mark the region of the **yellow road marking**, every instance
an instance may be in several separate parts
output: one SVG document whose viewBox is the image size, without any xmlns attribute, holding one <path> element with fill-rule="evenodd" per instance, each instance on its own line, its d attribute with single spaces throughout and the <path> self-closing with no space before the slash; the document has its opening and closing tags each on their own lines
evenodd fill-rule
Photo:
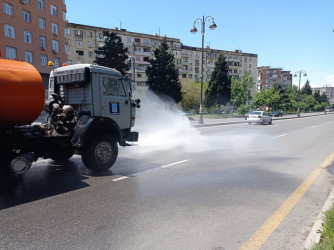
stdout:
<svg viewBox="0 0 334 250">
<path fill-rule="evenodd" d="M 267 220 L 248 240 L 240 249 L 243 250 L 259 249 L 270 236 L 273 232 L 285 218 L 303 196 L 307 192 L 310 187 L 315 181 L 320 174 L 322 170 L 332 163 L 334 159 L 334 152 L 328 156 L 305 180 L 290 196 Z"/>
</svg>

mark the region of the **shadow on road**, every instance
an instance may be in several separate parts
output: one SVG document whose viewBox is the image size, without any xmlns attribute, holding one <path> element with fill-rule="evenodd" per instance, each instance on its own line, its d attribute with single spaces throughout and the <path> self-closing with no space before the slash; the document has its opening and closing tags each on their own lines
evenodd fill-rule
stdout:
<svg viewBox="0 0 334 250">
<path fill-rule="evenodd" d="M 88 187 L 89 185 L 82 181 L 88 178 L 81 174 L 80 165 L 70 160 L 69 161 L 61 165 L 52 164 L 53 162 L 42 167 L 33 167 L 26 173 L 22 176 L 1 177 L 0 182 L 0 210 L 38 200 L 68 192 Z"/>
</svg>

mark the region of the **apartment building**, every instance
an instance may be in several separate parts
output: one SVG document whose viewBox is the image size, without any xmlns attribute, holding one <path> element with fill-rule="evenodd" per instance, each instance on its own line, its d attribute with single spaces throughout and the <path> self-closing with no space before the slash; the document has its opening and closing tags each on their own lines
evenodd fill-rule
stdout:
<svg viewBox="0 0 334 250">
<path fill-rule="evenodd" d="M 284 90 L 290 84 L 292 84 L 292 75 L 290 71 L 285 71 L 284 72 L 282 68 L 272 68 L 269 66 L 264 66 L 262 67 L 258 67 L 258 73 L 257 90 L 259 91 L 263 89 L 267 90 L 271 89 L 274 85 L 275 84 L 280 84 Z"/>
<path fill-rule="evenodd" d="M 58 67 L 65 63 L 67 56 L 65 50 L 67 25 L 66 20 L 66 7 L 65 0 L 1 0 L 2 4 L 2 8 L 0 22 L 0 58 L 16 59 L 28 62 L 34 65 L 37 70 L 41 73 L 45 86 L 47 86 L 48 76 L 53 67 L 48 67 L 48 61 L 54 61 L 54 67 Z"/>
<path fill-rule="evenodd" d="M 224 54 L 228 63 L 229 67 L 229 73 L 230 77 L 236 77 L 237 79 L 241 79 L 244 73 L 248 72 L 256 83 L 257 77 L 257 54 L 243 53 L 241 50 L 229 51 L 212 49 L 208 46 L 203 49 L 203 81 L 208 82 L 215 67 L 215 63 L 218 58 L 220 53 Z M 182 55 L 182 65 L 180 75 L 181 82 L 191 81 L 200 81 L 201 75 L 201 48 L 186 46 L 182 46 L 181 57 Z M 255 86 L 253 90 L 252 88 L 252 93 L 255 93 Z"/>
<path fill-rule="evenodd" d="M 136 86 L 146 86 L 147 77 L 145 72 L 149 64 L 148 59 L 154 56 L 153 51 L 160 46 L 163 37 L 156 34 L 151 35 L 140 33 L 130 32 L 125 29 L 120 29 L 116 28 L 112 29 L 85 25 L 72 23 L 68 23 L 68 47 L 67 51 L 68 55 L 68 59 L 67 64 L 86 63 L 93 63 L 96 56 L 94 50 L 104 45 L 103 31 L 113 32 L 122 38 L 123 46 L 128 48 L 128 55 L 131 62 L 131 69 L 127 72 Z M 206 47 L 204 50 L 203 81 L 209 81 L 217 60 L 219 53 L 225 53 L 230 68 L 229 72 L 230 76 L 234 76 L 240 78 L 247 70 L 256 81 L 257 77 L 254 73 L 257 69 L 257 54 L 244 53 L 240 50 L 230 51 L 217 50 Z M 181 45 L 180 39 L 166 37 L 169 47 L 169 51 L 174 54 L 174 60 L 176 68 L 179 72 L 181 82 L 190 81 L 200 81 L 201 69 L 201 48 Z"/>
<path fill-rule="evenodd" d="M 329 86 L 331 85 L 326 85 L 322 87 L 312 88 L 312 92 L 314 95 L 315 91 L 319 91 L 318 90 L 320 91 L 320 95 L 324 93 L 325 93 L 326 96 L 331 105 L 334 105 L 334 87 Z"/>
<path fill-rule="evenodd" d="M 163 37 L 156 34 L 152 35 L 130 32 L 125 29 L 121 29 L 115 28 L 113 29 L 91 26 L 72 23 L 68 23 L 67 27 L 68 29 L 68 50 L 67 48 L 68 59 L 67 64 L 88 63 L 93 63 L 97 54 L 93 51 L 104 45 L 105 38 L 103 35 L 103 31 L 115 32 L 122 40 L 124 47 L 128 48 L 128 55 L 131 62 L 131 68 L 128 72 L 129 77 L 132 79 L 135 86 L 147 86 L 147 77 L 145 72 L 149 64 L 148 60 L 154 56 L 153 51 L 160 46 Z M 173 38 L 166 38 L 169 46 L 169 51 L 174 54 L 177 68 L 181 68 L 181 43 L 179 39 Z"/>
<path fill-rule="evenodd" d="M 220 53 L 224 54 L 228 63 L 229 67 L 229 75 L 236 78 L 240 79 L 245 72 L 249 72 L 250 75 L 257 70 L 257 54 L 244 53 L 240 50 L 230 51 L 211 49 L 210 47 L 206 47 L 203 51 L 203 81 L 210 81 L 210 77 L 214 69 L 216 60 L 217 60 Z M 182 49 L 181 53 L 182 57 L 181 80 L 189 79 L 191 81 L 200 81 L 201 71 L 201 48 L 186 46 L 182 45 Z M 256 76 L 253 77 L 256 79 Z"/>
</svg>

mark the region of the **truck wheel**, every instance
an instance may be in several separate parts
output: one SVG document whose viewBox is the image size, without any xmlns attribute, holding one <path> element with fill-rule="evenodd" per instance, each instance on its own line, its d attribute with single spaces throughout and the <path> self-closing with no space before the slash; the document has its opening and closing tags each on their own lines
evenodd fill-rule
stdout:
<svg viewBox="0 0 334 250">
<path fill-rule="evenodd" d="M 107 135 L 103 136 L 99 135 L 92 139 L 87 148 L 82 153 L 81 157 L 83 162 L 87 168 L 95 172 L 105 171 L 112 167 L 116 160 L 118 155 L 118 150 L 117 143 L 113 137 Z"/>
<path fill-rule="evenodd" d="M 68 150 L 70 151 L 58 152 L 53 153 L 48 157 L 51 159 L 57 162 L 65 162 L 71 158 L 74 154 L 74 150 Z"/>
</svg>

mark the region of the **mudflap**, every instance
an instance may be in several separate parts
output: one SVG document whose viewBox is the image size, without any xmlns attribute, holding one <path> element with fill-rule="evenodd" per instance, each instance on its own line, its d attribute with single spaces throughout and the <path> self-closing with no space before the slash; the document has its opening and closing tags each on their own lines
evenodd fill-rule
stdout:
<svg viewBox="0 0 334 250">
<path fill-rule="evenodd" d="M 139 137 L 139 133 L 137 132 L 130 132 L 128 136 L 129 137 L 125 139 L 128 141 L 133 142 L 137 142 Z"/>
</svg>

